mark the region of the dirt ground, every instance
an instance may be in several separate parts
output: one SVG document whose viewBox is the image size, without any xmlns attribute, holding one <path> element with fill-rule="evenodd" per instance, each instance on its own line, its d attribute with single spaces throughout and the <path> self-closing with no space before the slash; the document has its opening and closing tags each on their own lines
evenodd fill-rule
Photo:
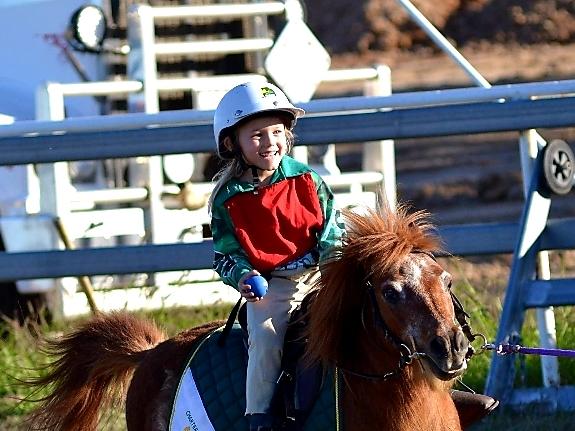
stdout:
<svg viewBox="0 0 575 431">
<path fill-rule="evenodd" d="M 411 0 L 427 19 L 446 37 L 490 84 L 500 84 L 567 79 L 575 79 L 575 2 L 570 0 Z M 523 202 L 517 133 L 396 141 L 396 160 L 399 197 L 433 213 L 439 223 L 484 222 L 488 221 L 515 220 L 520 216 Z M 437 47 L 421 29 L 413 22 L 397 0 L 367 0 L 355 2 L 344 0 L 311 0 L 306 2 L 308 24 L 332 54 L 332 68 L 365 67 L 383 63 L 391 68 L 393 93 L 399 92 L 477 86 L 457 64 Z M 575 215 L 572 192 L 565 197 L 553 197 L 552 216 Z M 352 149 L 339 148 L 338 161 L 344 169 L 360 169 Z M 573 145 L 575 141 L 575 129 L 540 131 L 545 139 L 561 138 Z M 319 88 L 327 94 L 360 94 L 358 85 Z"/>
<path fill-rule="evenodd" d="M 567 79 L 575 78 L 575 2 L 567 0 L 412 0 L 410 1 L 430 23 L 456 47 L 478 72 L 492 84 Z M 435 89 L 476 85 L 430 38 L 407 13 L 398 0 L 304 0 L 307 22 L 332 56 L 332 68 L 361 67 L 382 64 L 391 67 L 393 92 L 398 92 L 423 89 Z M 340 86 L 339 91 L 347 91 Z"/>
<path fill-rule="evenodd" d="M 496 45 L 513 46 L 523 46 L 547 44 L 567 45 L 575 42 L 575 4 L 569 0 L 412 0 L 412 4 L 443 34 L 451 40 L 456 47 L 477 49 Z M 436 46 L 409 16 L 398 0 L 309 0 L 304 2 L 307 10 L 307 22 L 334 56 L 353 53 L 360 59 L 368 58 L 375 53 L 387 53 L 393 55 L 400 53 L 439 52 Z"/>
</svg>

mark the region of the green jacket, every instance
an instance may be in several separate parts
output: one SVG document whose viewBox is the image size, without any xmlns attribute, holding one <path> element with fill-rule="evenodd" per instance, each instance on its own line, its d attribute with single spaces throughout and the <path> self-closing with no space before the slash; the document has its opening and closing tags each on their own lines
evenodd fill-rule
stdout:
<svg viewBox="0 0 575 431">
<path fill-rule="evenodd" d="M 292 269 L 314 266 L 329 257 L 335 247 L 340 245 L 344 229 L 343 224 L 339 219 L 339 212 L 334 207 L 333 194 L 321 177 L 306 165 L 295 160 L 288 156 L 284 156 L 278 168 L 273 174 L 269 184 L 259 187 L 256 194 L 253 183 L 232 179 L 220 189 L 213 202 L 211 227 L 214 244 L 214 269 L 225 283 L 237 289 L 239 280 L 244 274 L 254 269 L 264 274 L 273 270 Z"/>
</svg>

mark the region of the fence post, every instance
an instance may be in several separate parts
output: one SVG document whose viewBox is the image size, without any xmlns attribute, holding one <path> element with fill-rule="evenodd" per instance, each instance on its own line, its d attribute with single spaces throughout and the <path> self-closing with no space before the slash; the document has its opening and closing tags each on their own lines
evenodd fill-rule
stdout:
<svg viewBox="0 0 575 431">
<path fill-rule="evenodd" d="M 390 139 L 380 141 L 370 142 L 364 143 L 362 159 L 362 169 L 367 172 L 372 171 L 382 172 L 384 192 L 388 202 L 394 208 L 397 199 L 396 184 L 395 151 L 394 140 Z M 392 94 L 391 71 L 388 66 L 376 65 L 377 74 L 377 78 L 366 82 L 364 88 L 364 96 L 388 96 Z"/>
<path fill-rule="evenodd" d="M 149 114 L 159 113 L 159 98 L 157 82 L 157 70 L 155 48 L 155 34 L 153 8 L 147 5 L 132 5 L 129 11 L 128 39 L 130 47 L 130 51 L 128 59 L 128 71 L 129 79 L 143 81 L 143 93 L 131 94 L 128 100 L 129 112 L 145 112 Z M 148 187 L 148 201 L 149 205 L 146 216 L 148 239 L 151 243 L 161 243 L 166 241 L 161 238 L 160 214 L 164 209 L 161 200 L 163 185 L 162 156 L 152 156 L 147 158 L 146 169 L 146 187 Z M 135 178 L 129 180 L 134 183 Z"/>
<path fill-rule="evenodd" d="M 522 172 L 524 197 L 527 197 L 529 192 L 529 181 L 532 175 L 534 162 L 540 149 L 540 145 L 544 146 L 546 143 L 534 130 L 530 129 L 522 132 L 519 139 L 521 168 Z M 539 341 L 542 348 L 556 348 L 556 332 L 554 311 L 553 307 L 547 307 L 545 308 L 536 308 L 537 327 L 539 334 Z M 544 387 L 559 386 L 560 382 L 558 358 L 550 356 L 541 356 L 541 363 L 542 378 Z M 544 280 L 548 280 L 551 278 L 548 251 L 540 251 L 537 256 L 537 278 Z"/>
<path fill-rule="evenodd" d="M 39 210 L 41 214 L 46 214 L 53 218 L 64 216 L 70 212 L 70 199 L 66 196 L 70 191 L 72 186 L 70 181 L 67 162 L 37 164 L 36 168 L 39 184 Z M 36 120 L 62 121 L 65 117 L 64 97 L 60 84 L 54 83 L 48 83 L 38 88 L 36 95 Z M 50 296 L 51 310 L 55 317 L 61 317 L 64 313 L 64 294 L 62 280 L 58 280 L 55 284 L 54 294 Z M 55 241 L 53 248 L 58 250 L 59 246 Z"/>
</svg>

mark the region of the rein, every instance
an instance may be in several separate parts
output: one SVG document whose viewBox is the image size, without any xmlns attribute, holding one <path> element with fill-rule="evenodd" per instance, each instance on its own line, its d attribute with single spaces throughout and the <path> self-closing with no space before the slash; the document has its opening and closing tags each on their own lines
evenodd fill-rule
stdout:
<svg viewBox="0 0 575 431">
<path fill-rule="evenodd" d="M 490 350 L 501 356 L 513 354 L 538 355 L 543 356 L 551 356 L 562 357 L 575 358 L 575 350 L 559 349 L 553 348 L 526 347 L 516 344 L 500 344 L 498 345 L 490 343 L 485 343 L 481 348 L 482 351 Z"/>
<path fill-rule="evenodd" d="M 370 380 L 386 381 L 399 375 L 399 374 L 406 366 L 411 365 L 414 360 L 427 355 L 425 353 L 417 352 L 412 353 L 408 346 L 401 344 L 400 349 L 400 359 L 396 368 L 388 372 L 379 374 L 364 373 L 352 370 L 341 366 L 337 366 L 338 369 L 346 374 Z"/>
<path fill-rule="evenodd" d="M 474 342 L 477 337 L 482 337 L 485 341 L 485 335 L 478 333 L 473 333 L 470 325 L 468 320 L 470 316 L 465 310 L 459 299 L 457 297 L 450 289 L 450 294 L 454 308 L 455 315 L 456 319 L 469 342 L 468 352 L 466 354 L 466 359 L 470 359 L 475 353 L 475 350 L 471 343 Z"/>
</svg>

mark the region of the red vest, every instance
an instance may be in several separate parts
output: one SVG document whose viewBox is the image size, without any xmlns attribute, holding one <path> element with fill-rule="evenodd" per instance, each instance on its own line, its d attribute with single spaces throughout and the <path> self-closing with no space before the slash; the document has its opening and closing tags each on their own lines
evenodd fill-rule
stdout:
<svg viewBox="0 0 575 431">
<path fill-rule="evenodd" d="M 233 222 L 236 236 L 254 268 L 263 273 L 268 272 L 295 259 L 304 255 L 317 245 L 317 236 L 324 225 L 324 218 L 313 179 L 310 172 L 259 188 L 257 195 L 252 192 L 239 193 L 227 200 L 225 204 Z"/>
</svg>

